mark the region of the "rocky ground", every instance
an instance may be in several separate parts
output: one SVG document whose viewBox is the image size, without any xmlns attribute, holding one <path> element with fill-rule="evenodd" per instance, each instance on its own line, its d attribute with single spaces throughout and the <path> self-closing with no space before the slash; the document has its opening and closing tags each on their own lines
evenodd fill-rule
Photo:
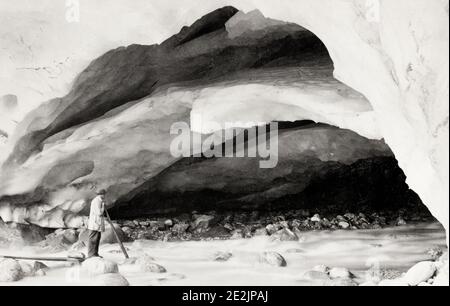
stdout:
<svg viewBox="0 0 450 306">
<path fill-rule="evenodd" d="M 337 213 L 339 210 L 333 207 L 322 209 L 308 210 L 304 209 L 275 212 L 226 212 L 218 213 L 214 211 L 203 213 L 182 214 L 176 217 L 143 218 L 134 220 L 116 220 L 126 237 L 132 240 L 140 239 L 161 240 L 165 241 L 250 238 L 256 236 L 268 236 L 282 241 L 289 240 L 294 241 L 300 239 L 303 231 L 320 230 L 333 230 L 378 229 L 390 226 L 399 226 L 413 223 L 434 221 L 434 219 L 426 209 L 419 208 L 411 209 L 401 209 L 393 211 L 374 212 L 369 209 L 363 209 L 358 212 Z"/>
<path fill-rule="evenodd" d="M 185 213 L 177 216 L 158 216 L 128 220 L 114 220 L 113 222 L 121 240 L 128 242 L 138 240 L 173 241 L 246 239 L 258 236 L 269 236 L 271 240 L 286 241 L 301 241 L 303 232 L 321 230 L 356 230 L 379 229 L 419 223 L 436 221 L 426 208 L 419 206 L 415 206 L 391 211 L 387 210 L 377 212 L 369 208 L 363 208 L 356 212 L 348 212 L 344 213 L 336 207 L 330 207 L 310 210 L 304 209 L 271 212 L 265 211 L 238 211 L 218 212 L 214 211 Z M 7 225 L 0 222 L 0 244 L 23 242 L 37 245 L 48 252 L 58 252 L 70 249 L 76 251 L 83 249 L 86 245 L 87 229 L 45 229 L 31 225 L 27 226 L 13 223 Z M 109 225 L 106 225 L 106 231 L 102 236 L 102 243 L 115 243 L 116 239 Z"/>
</svg>

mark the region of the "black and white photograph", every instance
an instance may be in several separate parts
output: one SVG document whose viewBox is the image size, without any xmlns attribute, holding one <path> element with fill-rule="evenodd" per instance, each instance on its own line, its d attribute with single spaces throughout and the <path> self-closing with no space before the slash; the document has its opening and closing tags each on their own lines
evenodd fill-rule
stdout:
<svg viewBox="0 0 450 306">
<path fill-rule="evenodd" d="M 276 287 L 324 287 L 449 286 L 449 0 L 0 0 L 0 288 L 16 286 L 69 286 L 164 287 L 166 301 L 216 304 L 222 302 L 277 303 Z"/>
</svg>

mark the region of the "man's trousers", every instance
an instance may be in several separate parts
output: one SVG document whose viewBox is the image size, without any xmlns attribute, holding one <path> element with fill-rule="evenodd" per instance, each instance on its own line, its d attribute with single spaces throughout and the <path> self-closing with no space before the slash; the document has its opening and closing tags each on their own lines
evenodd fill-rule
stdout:
<svg viewBox="0 0 450 306">
<path fill-rule="evenodd" d="M 93 257 L 99 256 L 99 246 L 101 237 L 101 233 L 102 232 L 89 230 L 88 249 L 88 258 Z"/>
</svg>

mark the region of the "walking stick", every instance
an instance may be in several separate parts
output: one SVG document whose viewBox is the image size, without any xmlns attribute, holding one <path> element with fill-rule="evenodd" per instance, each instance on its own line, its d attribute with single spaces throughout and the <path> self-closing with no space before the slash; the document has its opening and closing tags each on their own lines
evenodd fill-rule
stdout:
<svg viewBox="0 0 450 306">
<path fill-rule="evenodd" d="M 116 239 L 126 259 L 130 258 L 122 242 L 119 237 L 115 228 L 112 222 L 108 212 L 105 207 L 106 218 L 112 229 Z"/>
</svg>

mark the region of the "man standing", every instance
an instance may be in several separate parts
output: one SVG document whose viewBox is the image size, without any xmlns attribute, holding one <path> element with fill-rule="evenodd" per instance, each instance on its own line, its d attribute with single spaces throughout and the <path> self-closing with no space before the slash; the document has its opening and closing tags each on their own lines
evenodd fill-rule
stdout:
<svg viewBox="0 0 450 306">
<path fill-rule="evenodd" d="M 97 196 L 93 199 L 91 203 L 89 220 L 88 225 L 89 234 L 88 249 L 88 258 L 95 257 L 100 257 L 98 252 L 101 236 L 101 232 L 105 231 L 104 217 L 105 209 L 105 199 L 106 191 L 103 189 L 97 192 Z"/>
</svg>

